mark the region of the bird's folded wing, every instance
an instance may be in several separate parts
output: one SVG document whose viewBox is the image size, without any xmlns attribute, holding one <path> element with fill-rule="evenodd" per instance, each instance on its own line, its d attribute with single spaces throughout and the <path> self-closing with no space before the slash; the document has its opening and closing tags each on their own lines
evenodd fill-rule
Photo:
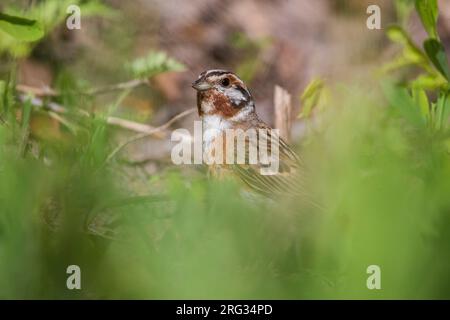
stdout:
<svg viewBox="0 0 450 320">
<path fill-rule="evenodd" d="M 287 194 L 295 195 L 304 193 L 304 167 L 299 157 L 288 145 L 283 139 L 279 138 L 275 139 L 271 139 L 271 131 L 267 131 L 267 143 L 260 144 L 260 139 L 257 139 L 258 160 L 257 163 L 250 163 L 250 157 L 249 153 L 250 147 L 246 147 L 245 152 L 245 164 L 238 164 L 231 166 L 233 171 L 252 189 L 259 193 L 268 196 L 277 196 Z M 270 174 L 263 174 L 273 163 L 262 162 L 259 157 L 260 153 L 260 148 L 267 148 L 266 154 L 268 154 L 270 161 L 278 161 L 277 171 Z M 279 154 L 275 159 L 270 156 Z M 278 152 L 272 153 L 277 148 Z M 251 143 L 247 139 L 247 143 Z"/>
</svg>

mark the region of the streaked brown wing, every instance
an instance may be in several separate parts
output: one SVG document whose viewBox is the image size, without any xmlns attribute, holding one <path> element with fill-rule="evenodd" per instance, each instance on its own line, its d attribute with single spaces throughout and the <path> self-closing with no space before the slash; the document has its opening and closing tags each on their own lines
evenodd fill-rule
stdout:
<svg viewBox="0 0 450 320">
<path fill-rule="evenodd" d="M 299 157 L 289 146 L 284 140 L 280 138 L 263 146 L 267 148 L 268 154 L 271 154 L 273 148 L 278 148 L 279 152 L 279 168 L 277 174 L 265 175 L 261 174 L 261 169 L 268 166 L 260 162 L 256 164 L 251 164 L 246 161 L 246 165 L 233 165 L 231 167 L 235 174 L 245 182 L 250 188 L 259 193 L 271 197 L 287 194 L 298 195 L 304 193 L 304 167 Z M 268 129 L 268 142 L 271 142 L 271 130 L 266 126 L 261 128 Z M 246 148 L 246 160 L 250 158 L 248 154 L 250 148 Z M 260 144 L 258 142 L 257 147 L 259 153 Z"/>
</svg>

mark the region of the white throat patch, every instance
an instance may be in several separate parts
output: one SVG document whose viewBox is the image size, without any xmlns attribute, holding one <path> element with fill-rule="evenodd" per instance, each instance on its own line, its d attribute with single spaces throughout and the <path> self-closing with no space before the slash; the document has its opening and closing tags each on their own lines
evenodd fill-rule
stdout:
<svg viewBox="0 0 450 320">
<path fill-rule="evenodd" d="M 230 128 L 232 126 L 231 125 L 230 121 L 226 120 L 221 117 L 217 115 L 207 115 L 203 116 L 203 143 L 209 143 L 226 129 Z"/>
</svg>

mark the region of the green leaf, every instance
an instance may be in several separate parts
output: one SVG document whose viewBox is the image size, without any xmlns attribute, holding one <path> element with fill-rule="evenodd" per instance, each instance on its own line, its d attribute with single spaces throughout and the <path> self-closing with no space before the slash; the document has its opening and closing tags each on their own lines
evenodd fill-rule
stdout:
<svg viewBox="0 0 450 320">
<path fill-rule="evenodd" d="M 29 125 L 31 116 L 32 106 L 31 101 L 32 97 L 28 97 L 24 103 L 23 102 L 22 117 L 21 139 L 20 144 L 20 153 L 21 155 L 25 155 L 27 149 L 29 133 Z"/>
<path fill-rule="evenodd" d="M 80 7 L 82 14 L 84 18 L 94 16 L 108 18 L 113 19 L 111 18 L 116 18 L 119 16 L 119 12 L 116 10 L 104 4 L 100 1 L 96 0 L 90 0 L 92 1 L 84 2 L 80 3 Z"/>
<path fill-rule="evenodd" d="M 415 6 L 424 27 L 430 37 L 434 38 L 438 38 L 436 27 L 438 16 L 438 7 L 437 0 L 415 0 Z"/>
<path fill-rule="evenodd" d="M 415 79 L 411 82 L 411 87 L 414 89 L 435 90 L 445 88 L 449 85 L 448 84 L 447 80 L 438 72 L 434 73 L 436 74 L 422 74 L 420 75 Z"/>
<path fill-rule="evenodd" d="M 415 89 L 413 90 L 412 91 L 412 95 L 413 99 L 418 106 L 421 112 L 422 116 L 426 119 L 430 118 L 429 117 L 430 110 L 429 105 L 428 98 L 424 90 L 420 89 Z"/>
<path fill-rule="evenodd" d="M 304 118 L 309 117 L 313 110 L 318 107 L 323 107 L 327 102 L 329 93 L 326 89 L 324 81 L 321 79 L 313 79 L 307 86 L 302 94 L 300 99 L 302 103 L 302 110 L 300 114 L 299 113 L 299 118 Z"/>
<path fill-rule="evenodd" d="M 23 104 L 22 123 L 22 130 L 25 131 L 27 130 L 29 125 L 31 114 L 32 106 L 31 102 L 31 98 L 32 97 L 28 98 L 27 99 Z"/>
<path fill-rule="evenodd" d="M 126 66 L 130 71 L 134 77 L 143 78 L 148 78 L 164 72 L 173 71 L 181 71 L 185 70 L 185 66 L 181 63 L 174 59 L 167 56 L 166 52 L 150 52 L 146 57 L 140 58 L 133 61 Z"/>
<path fill-rule="evenodd" d="M 444 92 L 440 94 L 440 95 L 437 102 L 436 113 L 436 129 L 440 129 L 445 128 L 448 124 L 450 113 L 450 93 L 448 92 Z"/>
<path fill-rule="evenodd" d="M 10 80 L 14 77 L 13 73 L 9 73 L 11 74 L 7 75 L 6 80 L 0 80 L 0 117 L 4 117 L 5 116 L 9 117 L 10 116 L 15 118 L 15 115 L 12 114 L 12 108 L 9 108 L 13 105 L 14 101 L 13 91 L 12 84 L 15 81 Z M 2 120 L 4 120 L 4 118 L 0 118 L 0 125 Z"/>
<path fill-rule="evenodd" d="M 4 109 L 2 108 L 4 108 L 3 104 L 5 99 L 4 98 L 6 91 L 6 81 L 2 80 L 0 80 L 0 113 L 2 113 Z"/>
<path fill-rule="evenodd" d="M 36 20 L 32 20 L 17 16 L 8 15 L 0 12 L 0 29 L 7 33 L 17 40 L 30 42 L 38 40 L 44 36 L 44 32 L 42 27 L 40 23 Z"/>
<path fill-rule="evenodd" d="M 424 48 L 427 55 L 433 64 L 440 73 L 448 80 L 450 80 L 450 74 L 449 67 L 444 47 L 438 40 L 431 38 L 424 41 Z"/>
<path fill-rule="evenodd" d="M 407 34 L 403 28 L 397 25 L 392 25 L 387 28 L 386 34 L 391 41 L 405 45 L 409 43 L 410 41 L 408 34 Z"/>
<path fill-rule="evenodd" d="M 393 25 L 388 27 L 386 33 L 389 39 L 394 42 L 401 44 L 403 47 L 403 56 L 405 64 L 410 63 L 420 64 L 426 62 L 426 58 L 424 53 L 421 50 L 412 40 L 406 31 L 401 27 L 397 25 Z"/>
<path fill-rule="evenodd" d="M 418 127 L 422 127 L 425 123 L 424 119 L 416 103 L 405 88 L 398 87 L 388 82 L 389 83 L 383 83 L 382 87 L 384 94 L 392 108 L 397 111 L 399 115 L 406 119 L 412 124 Z"/>
</svg>

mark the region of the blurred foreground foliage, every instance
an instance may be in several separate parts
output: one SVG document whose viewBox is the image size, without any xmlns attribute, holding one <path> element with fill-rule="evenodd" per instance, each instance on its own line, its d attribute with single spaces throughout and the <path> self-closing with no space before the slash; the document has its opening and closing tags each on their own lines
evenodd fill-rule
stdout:
<svg viewBox="0 0 450 320">
<path fill-rule="evenodd" d="M 127 64 L 127 67 L 132 75 L 136 78 L 147 78 L 152 77 L 160 73 L 171 71 L 183 71 L 186 69 L 184 65 L 174 59 L 169 57 L 165 52 L 149 52 L 146 57 L 139 58 Z"/>
<path fill-rule="evenodd" d="M 402 25 L 393 25 L 388 28 L 387 33 L 390 40 L 402 46 L 402 52 L 392 61 L 384 65 L 383 72 L 389 72 L 401 70 L 411 71 L 411 67 L 421 71 L 413 80 L 406 80 L 409 86 L 418 89 L 428 90 L 439 89 L 449 89 L 448 82 L 450 79 L 450 71 L 444 47 L 440 41 L 437 31 L 437 23 L 439 14 L 437 0 L 398 0 L 397 5 L 398 15 L 402 18 L 404 26 L 414 5 L 416 10 L 429 37 L 423 44 L 423 49 L 416 45 L 408 33 Z"/>
<path fill-rule="evenodd" d="M 383 78 L 382 84 L 346 85 L 326 89 L 326 99 L 321 98 L 324 88 L 323 80 L 315 80 L 302 97 L 309 107 L 303 117 L 310 121 L 312 109 L 320 110 L 314 117 L 320 119 L 306 137 L 301 150 L 311 176 L 310 190 L 321 200 L 324 210 L 312 209 L 297 199 L 281 199 L 277 203 L 243 197 L 239 184 L 232 180 L 216 181 L 207 179 L 201 174 L 186 175 L 182 168 L 169 168 L 148 179 L 144 192 L 133 189 L 120 160 L 106 161 L 115 143 L 104 115 L 70 118 L 79 129 L 71 131 L 63 116 L 51 122 L 59 135 L 35 136 L 32 129 L 36 117 L 49 117 L 49 109 L 34 107 L 32 95 L 18 101 L 13 71 L 0 84 L 0 298 L 254 298 L 327 298 L 389 299 L 394 298 L 450 298 L 450 143 L 448 83 L 425 90 Z M 73 264 L 81 266 L 81 291 L 66 289 L 66 267 Z M 368 265 L 380 265 L 382 290 L 367 290 Z M 139 70 L 152 70 L 144 60 L 139 60 Z M 72 95 L 70 104 L 77 104 Z"/>
<path fill-rule="evenodd" d="M 94 16 L 98 16 L 106 18 L 113 18 L 117 15 L 116 11 L 105 5 L 99 0 L 48 0 L 39 2 L 25 11 L 21 10 L 19 6 L 11 5 L 4 8 L 4 12 L 0 16 L 0 54 L 6 53 L 18 58 L 27 56 L 31 51 L 36 43 L 36 41 L 49 34 L 59 25 L 64 22 L 69 13 L 66 9 L 72 5 L 78 6 L 83 14 L 83 19 Z"/>
<path fill-rule="evenodd" d="M 103 165 L 110 148 L 106 124 L 101 118 L 87 125 L 87 136 L 70 139 L 70 144 L 49 143 L 44 156 L 36 157 L 22 151 L 25 126 L 18 125 L 13 134 L 8 126 L 1 126 L 0 171 L 0 297 L 5 298 L 340 298 L 449 298 L 449 279 L 450 184 L 449 127 L 434 134 L 421 122 L 404 116 L 402 108 L 412 103 L 402 92 L 392 87 L 390 106 L 379 104 L 377 97 L 365 97 L 362 88 L 349 88 L 341 93 L 341 98 L 325 117 L 322 130 L 309 139 L 302 152 L 313 175 L 311 189 L 321 197 L 325 210 L 314 211 L 293 200 L 279 203 L 251 202 L 241 196 L 239 186 L 231 181 L 210 181 L 198 176 L 187 179 L 175 171 L 160 174 L 166 190 L 164 198 L 152 193 L 154 182 L 148 181 L 148 195 L 135 197 L 121 177 L 120 164 Z M 82 272 L 82 291 L 70 291 L 65 288 L 66 268 L 72 264 L 80 265 Z M 382 272 L 382 291 L 366 289 L 366 267 L 373 264 L 380 265 Z"/>
</svg>

